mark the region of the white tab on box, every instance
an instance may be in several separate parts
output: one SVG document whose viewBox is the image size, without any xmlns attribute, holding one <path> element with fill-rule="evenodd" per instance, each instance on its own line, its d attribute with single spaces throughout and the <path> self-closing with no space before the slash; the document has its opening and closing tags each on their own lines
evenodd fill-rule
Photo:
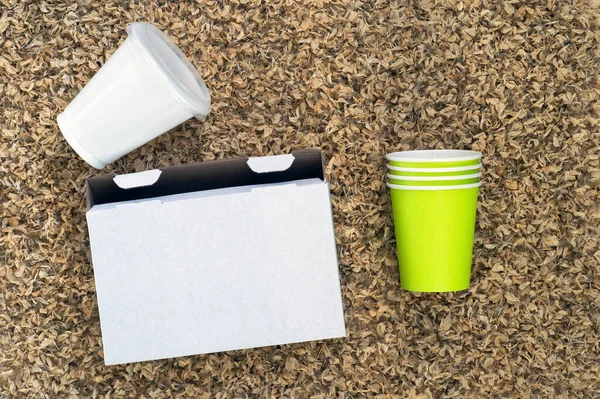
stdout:
<svg viewBox="0 0 600 399">
<path fill-rule="evenodd" d="M 133 188 L 151 186 L 157 182 L 162 172 L 158 169 L 153 169 L 155 170 L 150 170 L 141 172 L 115 176 L 113 180 L 120 188 L 125 189 L 129 189 Z"/>
<path fill-rule="evenodd" d="M 289 169 L 294 161 L 295 157 L 291 154 L 284 154 L 286 155 L 270 156 L 263 157 L 257 158 L 249 158 L 247 162 L 248 166 L 256 173 L 263 173 L 283 171 Z"/>
</svg>

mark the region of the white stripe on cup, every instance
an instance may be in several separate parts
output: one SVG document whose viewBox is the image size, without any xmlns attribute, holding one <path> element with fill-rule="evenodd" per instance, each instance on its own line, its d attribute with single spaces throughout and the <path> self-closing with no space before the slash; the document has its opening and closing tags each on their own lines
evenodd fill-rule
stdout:
<svg viewBox="0 0 600 399">
<path fill-rule="evenodd" d="M 442 168 L 414 168 L 400 167 L 394 166 L 387 164 L 387 168 L 391 170 L 405 172 L 419 172 L 424 173 L 447 172 L 456 172 L 468 170 L 478 169 L 482 167 L 482 163 L 478 163 L 480 164 L 460 167 Z"/>
<path fill-rule="evenodd" d="M 482 182 L 475 183 L 466 185 L 446 186 L 411 186 L 395 185 L 387 182 L 387 186 L 392 189 L 406 190 L 411 191 L 433 191 L 450 190 L 465 189 L 469 189 L 473 188 L 480 187 Z"/>
<path fill-rule="evenodd" d="M 466 161 L 479 159 L 483 156 L 480 152 L 468 150 L 461 150 L 441 149 L 439 150 L 416 150 L 395 152 L 385 155 L 387 160 L 401 162 L 453 162 Z"/>
<path fill-rule="evenodd" d="M 394 180 L 409 181 L 439 181 L 460 180 L 464 180 L 476 178 L 481 177 L 481 172 L 476 174 L 466 175 L 442 176 L 402 176 L 387 174 L 387 177 Z"/>
</svg>

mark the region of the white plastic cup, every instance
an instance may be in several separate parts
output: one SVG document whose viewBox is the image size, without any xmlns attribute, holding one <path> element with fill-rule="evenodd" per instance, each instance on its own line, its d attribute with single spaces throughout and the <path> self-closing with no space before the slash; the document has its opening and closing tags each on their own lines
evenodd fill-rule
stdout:
<svg viewBox="0 0 600 399">
<path fill-rule="evenodd" d="M 73 149 L 91 166 L 100 169 L 112 162 L 192 117 L 203 120 L 210 111 L 210 94 L 200 75 L 178 47 L 163 33 L 151 24 L 136 22 L 127 27 L 128 37 L 124 42 L 59 116 L 57 120 L 60 130 Z"/>
</svg>

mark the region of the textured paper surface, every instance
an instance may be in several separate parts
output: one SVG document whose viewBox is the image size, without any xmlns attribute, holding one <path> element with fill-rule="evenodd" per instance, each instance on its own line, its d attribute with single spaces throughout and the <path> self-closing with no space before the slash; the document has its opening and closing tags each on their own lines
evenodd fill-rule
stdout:
<svg viewBox="0 0 600 399">
<path fill-rule="evenodd" d="M 185 194 L 183 199 L 162 202 L 160 198 L 150 201 L 91 208 L 87 215 L 89 226 L 106 364 L 113 364 L 345 336 L 345 331 L 328 186 L 318 178 L 300 183 L 246 188 L 241 193 L 230 189 L 206 191 L 194 199 Z"/>
</svg>

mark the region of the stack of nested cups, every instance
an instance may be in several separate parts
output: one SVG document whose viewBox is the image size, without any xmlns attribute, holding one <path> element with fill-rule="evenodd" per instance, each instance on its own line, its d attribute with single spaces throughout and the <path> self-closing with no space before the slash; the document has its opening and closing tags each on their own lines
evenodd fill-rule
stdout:
<svg viewBox="0 0 600 399">
<path fill-rule="evenodd" d="M 401 285 L 405 290 L 423 292 L 444 292 L 469 289 L 478 191 L 480 184 L 481 153 L 475 151 L 457 150 L 421 150 L 396 152 L 387 155 L 388 165 L 388 184 L 391 194 Z"/>
</svg>

